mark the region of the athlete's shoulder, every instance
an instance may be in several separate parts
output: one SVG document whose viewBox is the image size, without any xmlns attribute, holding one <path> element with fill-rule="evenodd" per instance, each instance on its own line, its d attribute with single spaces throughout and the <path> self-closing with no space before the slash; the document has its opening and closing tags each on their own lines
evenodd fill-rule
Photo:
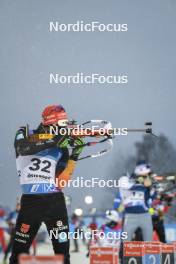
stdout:
<svg viewBox="0 0 176 264">
<path fill-rule="evenodd" d="M 24 144 L 27 138 L 27 134 L 28 134 L 26 126 L 21 126 L 16 132 L 14 140 L 14 146 L 17 150 L 17 147 L 21 146 L 21 144 Z"/>
<path fill-rule="evenodd" d="M 25 137 L 25 131 L 26 133 L 25 128 L 26 127 L 21 127 L 16 131 L 15 138 L 17 140 L 24 139 Z"/>
<path fill-rule="evenodd" d="M 29 133 L 32 134 L 33 134 L 33 130 L 32 130 L 29 132 L 27 127 L 26 126 L 23 126 L 19 127 L 19 128 L 16 132 L 15 136 L 15 140 L 25 139 L 28 135 Z"/>
</svg>

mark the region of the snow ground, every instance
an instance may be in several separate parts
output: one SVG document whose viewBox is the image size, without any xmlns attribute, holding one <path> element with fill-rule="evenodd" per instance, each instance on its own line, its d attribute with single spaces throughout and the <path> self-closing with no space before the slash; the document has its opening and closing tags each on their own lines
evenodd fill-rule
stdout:
<svg viewBox="0 0 176 264">
<path fill-rule="evenodd" d="M 86 257 L 87 250 L 85 246 L 83 245 L 81 241 L 79 242 L 80 246 L 80 252 L 78 253 L 71 253 L 71 264 L 89 264 L 89 258 Z M 48 243 L 42 243 L 37 246 L 37 255 L 53 255 L 53 252 L 51 243 L 50 242 Z M 4 264 L 2 260 L 3 260 L 3 256 L 4 255 L 0 254 L 0 264 Z M 71 250 L 69 251 L 73 250 L 73 247 L 71 243 Z M 8 260 L 7 263 L 8 264 Z"/>
</svg>

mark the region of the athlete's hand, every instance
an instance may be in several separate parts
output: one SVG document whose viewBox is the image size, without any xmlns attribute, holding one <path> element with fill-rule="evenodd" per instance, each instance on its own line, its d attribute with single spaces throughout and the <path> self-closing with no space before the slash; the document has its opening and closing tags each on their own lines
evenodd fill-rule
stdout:
<svg viewBox="0 0 176 264">
<path fill-rule="evenodd" d="M 122 213 L 124 210 L 125 209 L 123 204 L 120 204 L 120 205 L 117 210 L 119 213 Z"/>
<path fill-rule="evenodd" d="M 53 139 L 55 142 L 57 147 L 62 148 L 67 148 L 70 143 L 70 141 L 68 137 L 68 135 L 58 135 L 53 138 Z"/>
<path fill-rule="evenodd" d="M 77 161 L 79 156 L 82 152 L 84 147 L 84 143 L 85 144 L 82 138 L 76 138 L 74 141 L 74 145 L 75 147 L 72 152 L 70 158 L 72 160 Z"/>
</svg>

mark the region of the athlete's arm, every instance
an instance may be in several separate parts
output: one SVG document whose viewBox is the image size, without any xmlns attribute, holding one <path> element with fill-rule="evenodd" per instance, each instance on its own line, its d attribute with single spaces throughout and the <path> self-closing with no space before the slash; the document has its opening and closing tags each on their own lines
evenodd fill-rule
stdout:
<svg viewBox="0 0 176 264">
<path fill-rule="evenodd" d="M 60 174 L 56 174 L 56 184 L 57 188 L 61 189 L 65 187 L 67 184 L 69 180 L 70 180 L 76 166 L 76 161 L 69 159 L 66 167 Z"/>
<path fill-rule="evenodd" d="M 25 133 L 26 128 L 24 126 L 17 131 L 14 144 L 16 152 L 17 155 L 21 155 L 23 156 L 28 155 L 32 155 L 37 153 L 46 149 L 52 148 L 58 146 L 59 148 L 59 144 L 62 144 L 65 139 L 64 136 L 57 136 L 52 139 L 44 140 L 40 141 L 32 142 L 26 137 L 26 131 Z"/>
<path fill-rule="evenodd" d="M 76 161 L 77 163 L 78 158 L 81 153 L 83 149 L 83 146 L 84 142 L 81 138 L 77 138 L 75 141 L 75 146 L 77 146 L 74 150 L 73 148 L 72 154 L 70 156 L 66 166 L 64 170 L 60 173 L 61 172 L 56 172 L 56 184 L 59 189 L 62 189 L 68 182 L 70 180 L 76 166 Z"/>
<path fill-rule="evenodd" d="M 118 209 L 122 202 L 122 199 L 120 194 L 119 191 L 115 199 L 114 200 L 114 209 L 118 210 Z"/>
<path fill-rule="evenodd" d="M 56 175 L 60 175 L 66 168 L 68 163 L 69 158 L 70 159 L 69 155 L 69 151 L 68 148 L 63 148 L 62 151 L 62 155 L 56 166 Z"/>
<path fill-rule="evenodd" d="M 152 200 L 152 201 L 157 198 L 157 192 L 155 188 L 153 187 L 148 188 L 149 191 L 149 195 Z"/>
<path fill-rule="evenodd" d="M 117 196 L 114 200 L 114 209 L 118 211 L 119 212 L 123 212 L 124 210 L 123 202 L 122 197 L 119 191 L 117 195 Z"/>
</svg>

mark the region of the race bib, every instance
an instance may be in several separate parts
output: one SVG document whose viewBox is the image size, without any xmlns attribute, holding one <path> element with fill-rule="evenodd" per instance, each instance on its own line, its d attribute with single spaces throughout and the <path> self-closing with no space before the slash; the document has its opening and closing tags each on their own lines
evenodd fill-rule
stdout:
<svg viewBox="0 0 176 264">
<path fill-rule="evenodd" d="M 55 177 L 56 161 L 52 159 L 44 157 L 34 156 L 30 155 L 32 156 L 23 157 L 23 156 L 18 157 L 17 164 L 17 169 L 20 179 L 20 184 L 35 183 L 49 182 L 53 179 L 54 181 Z"/>
<path fill-rule="evenodd" d="M 55 186 L 55 175 L 57 163 L 61 156 L 61 153 L 58 152 L 57 158 L 56 156 L 49 155 L 50 153 L 46 154 L 48 153 L 44 150 L 42 153 L 41 151 L 38 155 L 18 156 L 18 157 L 16 161 L 17 165 L 17 169 L 23 193 L 46 193 L 56 191 L 57 189 Z"/>
<path fill-rule="evenodd" d="M 145 201 L 144 192 L 140 191 L 136 191 L 128 190 L 125 195 L 124 198 L 124 204 L 126 205 L 130 204 L 135 205 L 144 204 Z"/>
</svg>

